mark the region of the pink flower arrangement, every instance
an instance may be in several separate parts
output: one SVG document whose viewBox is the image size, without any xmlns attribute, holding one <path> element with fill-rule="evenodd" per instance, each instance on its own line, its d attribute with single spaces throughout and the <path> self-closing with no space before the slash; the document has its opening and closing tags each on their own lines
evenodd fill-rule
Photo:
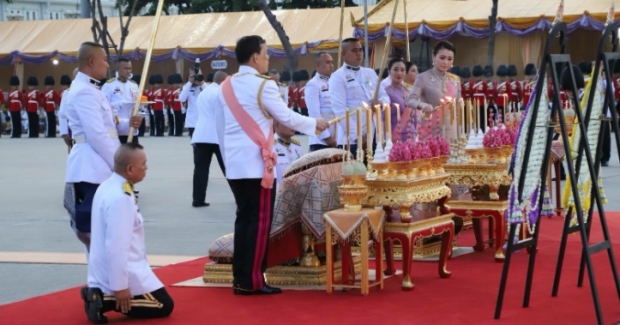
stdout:
<svg viewBox="0 0 620 325">
<path fill-rule="evenodd" d="M 440 151 L 440 155 L 450 155 L 450 148 L 449 144 L 443 137 L 439 136 L 436 137 L 436 143 L 437 141 Z"/>
<path fill-rule="evenodd" d="M 424 159 L 427 158 L 432 158 L 433 156 L 431 149 L 427 142 L 418 142 L 420 155 L 420 158 Z"/>
<path fill-rule="evenodd" d="M 483 138 L 483 146 L 486 147 L 494 148 L 495 147 L 499 147 L 503 145 L 503 138 L 501 134 L 500 135 L 500 130 L 496 130 L 493 128 L 489 128 L 489 129 L 486 133 Z"/>
<path fill-rule="evenodd" d="M 430 149 L 433 158 L 434 157 L 439 157 L 441 153 L 440 154 L 440 149 L 441 149 L 437 138 L 430 138 L 428 141 L 428 146 Z"/>
<path fill-rule="evenodd" d="M 394 144 L 393 145 L 389 154 L 389 161 L 394 162 L 399 162 L 406 161 L 410 160 L 411 153 L 410 152 L 409 146 L 407 142 L 398 142 Z"/>
<path fill-rule="evenodd" d="M 397 142 L 392 147 L 389 154 L 389 161 L 394 162 L 411 161 L 421 159 L 436 157 L 440 156 L 444 152 L 448 152 L 445 154 L 449 154 L 449 145 L 441 138 L 434 138 L 436 139 L 431 139 L 427 142 L 408 140 L 405 142 Z"/>
</svg>

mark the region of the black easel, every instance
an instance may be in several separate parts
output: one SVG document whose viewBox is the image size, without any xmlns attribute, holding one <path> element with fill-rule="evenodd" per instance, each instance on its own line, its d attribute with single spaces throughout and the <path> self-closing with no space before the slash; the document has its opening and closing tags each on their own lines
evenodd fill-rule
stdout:
<svg viewBox="0 0 620 325">
<path fill-rule="evenodd" d="M 570 222 L 573 210 L 569 209 L 566 215 L 552 292 L 553 298 L 558 295 L 561 273 L 568 235 L 577 232 L 581 232 L 583 248 L 577 286 L 582 288 L 585 266 L 588 270 L 598 323 L 603 323 L 597 291 L 592 273 L 591 255 L 604 250 L 608 253 L 618 295 L 620 298 L 620 284 L 615 259 L 613 253 L 605 215 L 597 184 L 602 154 L 603 126 L 601 126 L 597 143 L 595 160 L 592 166 L 588 160 L 592 181 L 591 202 L 588 212 L 590 219 L 584 226 L 584 220 L 577 213 L 578 224 L 571 226 Z M 600 65 L 604 64 L 606 85 L 603 114 L 610 110 L 612 114 L 614 131 L 618 131 L 618 114 L 615 108 L 611 74 L 614 68 L 614 64 L 619 64 L 620 54 L 616 53 L 618 42 L 617 27 L 615 23 L 611 23 L 606 26 L 600 41 L 596 61 L 593 80 L 589 80 L 591 84 L 586 110 L 585 123 L 588 127 L 591 117 L 591 109 L 597 89 L 598 76 L 600 75 Z M 603 241 L 592 245 L 588 244 L 593 216 L 594 203 L 596 203 L 604 237 Z M 583 145 L 587 143 L 587 136 L 582 135 L 578 149 L 576 171 L 578 174 L 585 149 L 587 150 L 586 159 L 590 153 Z M 611 39 L 612 45 L 612 52 L 604 53 L 604 46 Z M 620 150 L 620 134 L 615 134 L 618 148 Z M 599 118 L 608 124 L 608 120 L 603 116 L 595 118 Z"/>
<path fill-rule="evenodd" d="M 541 169 L 541 178 L 546 180 L 552 140 L 553 126 L 546 121 L 537 121 L 538 109 L 548 109 L 540 106 L 543 87 L 546 81 L 545 76 L 548 67 L 551 73 L 553 92 L 551 116 L 557 116 L 560 124 L 561 134 L 564 139 L 569 138 L 559 95 L 560 89 L 558 74 L 566 66 L 571 76 L 571 90 L 574 94 L 578 94 L 571 65 L 570 55 L 565 54 L 566 40 L 566 24 L 562 22 L 556 22 L 553 27 L 548 37 L 536 87 L 536 98 L 531 108 L 532 120 L 529 126 L 526 143 L 525 156 L 529 156 L 531 146 L 533 141 L 532 137 L 536 127 L 547 127 L 547 135 L 545 152 Z M 606 240 L 591 247 L 588 246 L 588 231 L 583 220 L 583 213 L 579 196 L 572 155 L 567 153 L 566 157 L 577 218 L 579 222 L 577 229 L 580 233 L 583 246 L 583 259 L 587 267 L 598 323 L 603 324 L 602 316 L 594 274 L 592 267 L 591 254 L 607 248 L 612 262 L 612 267 L 615 272 L 615 264 L 611 250 L 606 224 L 598 189 L 595 184 L 593 193 L 599 212 L 606 236 Z M 536 224 L 536 230 L 531 238 L 514 243 L 517 224 L 511 224 L 510 227 L 506 253 L 495 312 L 495 319 L 500 319 L 511 256 L 516 250 L 528 248 L 530 253 L 524 296 L 523 307 L 528 307 L 530 298 L 540 225 L 540 208 Z M 579 107 L 580 103 L 576 100 L 575 107 L 579 128 L 581 135 L 580 148 L 584 148 L 589 171 L 592 178 L 596 183 L 597 178 L 587 139 L 587 129 L 591 107 L 591 100 L 586 112 L 587 122 L 584 118 Z M 524 160 L 520 177 L 518 198 L 521 203 L 523 199 L 523 187 L 527 170 L 528 160 Z M 553 42 L 558 37 L 560 44 L 560 54 L 551 54 L 550 50 Z M 541 185 L 538 201 L 538 206 L 542 208 L 545 186 Z M 570 145 L 569 141 L 564 141 L 565 152 L 570 153 Z M 579 164 L 584 155 L 582 149 L 577 158 Z M 515 169 L 511 166 L 510 173 Z M 605 71 L 609 75 L 609 68 Z M 609 90 L 611 85 L 607 84 Z"/>
</svg>

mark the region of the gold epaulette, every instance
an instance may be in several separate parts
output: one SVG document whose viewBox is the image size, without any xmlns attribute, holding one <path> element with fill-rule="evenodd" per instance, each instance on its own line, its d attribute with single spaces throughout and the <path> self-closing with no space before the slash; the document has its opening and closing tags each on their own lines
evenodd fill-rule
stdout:
<svg viewBox="0 0 620 325">
<path fill-rule="evenodd" d="M 265 75 L 259 74 L 255 74 L 256 76 L 261 78 L 270 80 L 272 78 L 270 77 Z"/>
<path fill-rule="evenodd" d="M 299 146 L 302 144 L 296 139 L 292 138 L 291 138 L 290 142 Z"/>
<path fill-rule="evenodd" d="M 447 76 L 449 80 L 459 81 L 460 83 L 460 77 L 459 77 L 456 75 L 452 73 L 449 73 L 448 71 Z"/>
<path fill-rule="evenodd" d="M 107 83 L 110 83 L 114 81 L 115 80 L 117 79 L 115 78 L 111 78 L 107 80 Z"/>
<path fill-rule="evenodd" d="M 124 193 L 130 196 L 132 195 L 133 191 L 133 189 L 131 183 L 129 181 L 125 181 L 123 184 L 123 187 Z"/>
</svg>

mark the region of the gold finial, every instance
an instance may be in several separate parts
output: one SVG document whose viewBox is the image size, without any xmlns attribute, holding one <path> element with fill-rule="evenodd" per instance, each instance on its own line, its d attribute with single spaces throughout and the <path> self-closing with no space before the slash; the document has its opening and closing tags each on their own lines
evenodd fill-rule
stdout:
<svg viewBox="0 0 620 325">
<path fill-rule="evenodd" d="M 612 1 L 611 6 L 608 13 L 606 22 L 605 27 L 606 27 L 610 24 L 612 24 L 615 20 L 615 5 L 614 1 Z"/>
</svg>

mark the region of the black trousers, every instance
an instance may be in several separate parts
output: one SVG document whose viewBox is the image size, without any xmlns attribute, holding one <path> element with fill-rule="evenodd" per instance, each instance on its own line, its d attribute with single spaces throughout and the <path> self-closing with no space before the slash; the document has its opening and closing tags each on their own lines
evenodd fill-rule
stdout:
<svg viewBox="0 0 620 325">
<path fill-rule="evenodd" d="M 173 115 L 174 119 L 174 135 L 177 136 L 183 136 L 184 120 L 184 114 L 180 111 L 174 111 Z"/>
<path fill-rule="evenodd" d="M 167 113 L 168 123 L 168 134 L 169 136 L 173 136 L 175 134 L 174 127 L 175 129 L 174 115 L 171 109 L 168 109 Z"/>
<path fill-rule="evenodd" d="M 39 136 L 39 116 L 37 112 L 29 112 L 27 113 L 28 117 L 28 130 L 29 138 L 38 138 Z"/>
<path fill-rule="evenodd" d="M 10 113 L 11 125 L 11 138 L 21 138 L 22 133 L 21 112 L 22 111 L 11 111 Z"/>
<path fill-rule="evenodd" d="M 601 161 L 604 162 L 609 162 L 611 155 L 611 122 L 609 121 L 602 121 L 602 134 L 601 136 L 603 137 L 602 142 L 602 154 Z"/>
<path fill-rule="evenodd" d="M 164 136 L 165 120 L 163 110 L 156 110 L 155 112 L 154 110 L 155 128 L 155 136 Z"/>
<path fill-rule="evenodd" d="M 193 128 L 188 128 L 190 139 L 193 135 L 193 133 L 195 128 L 191 127 Z"/>
<path fill-rule="evenodd" d="M 133 318 L 141 318 L 145 319 L 152 318 L 160 318 L 169 316 L 172 312 L 174 308 L 174 303 L 172 299 L 165 289 L 163 287 L 148 294 L 133 296 L 131 300 L 131 308 L 126 315 Z M 103 302 L 102 313 L 113 311 L 119 312 L 121 311 L 116 309 L 116 302 L 115 297 L 103 294 Z"/>
<path fill-rule="evenodd" d="M 152 114 L 150 110 L 149 113 L 149 132 L 150 136 L 155 136 L 155 127 L 156 129 L 155 123 L 155 119 L 153 113 Z"/>
<path fill-rule="evenodd" d="M 196 143 L 193 150 L 194 156 L 194 160 L 193 189 L 193 201 L 198 203 L 205 202 L 209 176 L 209 172 L 213 155 L 214 153 L 220 167 L 225 176 L 225 168 L 220 150 L 218 144 L 204 143 Z"/>
<path fill-rule="evenodd" d="M 128 136 L 120 135 L 119 136 L 119 140 L 121 144 L 123 144 L 127 143 L 128 139 Z M 139 144 L 139 139 L 138 141 L 139 135 L 134 135 L 134 137 L 132 139 L 132 143 L 135 144 Z"/>
<path fill-rule="evenodd" d="M 275 199 L 275 180 L 272 189 L 266 189 L 261 186 L 262 179 L 231 179 L 229 182 L 237 205 L 234 236 L 233 269 L 233 285 L 244 289 L 255 290 L 262 289 L 265 283 L 263 275 L 267 265 L 267 248 L 273 213 L 273 206 Z"/>
<path fill-rule="evenodd" d="M 145 135 L 146 127 L 146 123 L 145 119 L 142 119 L 141 126 L 140 124 L 138 136 L 143 137 Z"/>
<path fill-rule="evenodd" d="M 310 145 L 310 152 L 312 152 L 324 149 L 330 148 L 329 146 L 320 144 L 312 144 L 314 145 Z"/>
<path fill-rule="evenodd" d="M 56 117 L 55 112 L 46 112 L 46 137 L 56 137 Z"/>
</svg>

